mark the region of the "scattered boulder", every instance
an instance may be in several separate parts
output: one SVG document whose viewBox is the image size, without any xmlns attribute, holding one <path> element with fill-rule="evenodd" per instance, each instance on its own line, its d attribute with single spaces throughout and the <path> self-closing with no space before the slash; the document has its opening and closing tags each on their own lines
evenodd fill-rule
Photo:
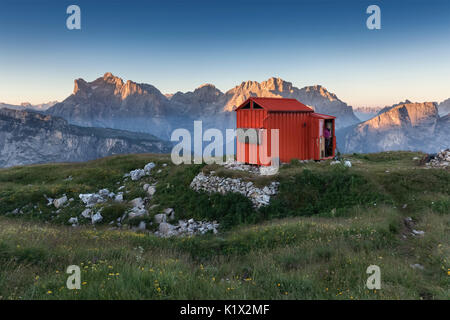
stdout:
<svg viewBox="0 0 450 320">
<path fill-rule="evenodd" d="M 165 210 L 164 208 L 164 213 L 169 219 L 170 220 L 174 220 L 175 218 L 175 212 L 173 208 L 166 208 Z"/>
<path fill-rule="evenodd" d="M 142 198 L 138 197 L 139 198 L 136 198 L 130 201 L 130 204 L 134 206 L 135 207 L 142 207 L 144 206 L 144 202 Z"/>
<path fill-rule="evenodd" d="M 119 203 L 123 202 L 123 194 L 124 193 L 120 192 L 115 196 L 114 201 Z"/>
<path fill-rule="evenodd" d="M 134 181 L 140 180 L 141 178 L 145 176 L 145 171 L 142 169 L 137 169 L 130 172 L 130 174 L 131 180 Z"/>
<path fill-rule="evenodd" d="M 100 222 L 104 219 L 103 218 L 100 212 L 98 212 L 94 214 L 91 218 L 92 224 L 95 224 Z"/>
<path fill-rule="evenodd" d="M 92 211 L 92 210 L 88 208 L 89 209 L 85 209 L 81 214 L 81 216 L 85 218 L 89 218 L 90 220 L 92 213 L 91 215 Z"/>
<path fill-rule="evenodd" d="M 151 162 L 149 163 L 144 166 L 144 170 L 146 174 L 150 174 L 150 171 L 156 166 L 155 163 Z"/>
<path fill-rule="evenodd" d="M 102 189 L 98 191 L 98 194 L 103 197 L 108 197 L 110 193 L 108 189 Z"/>
<path fill-rule="evenodd" d="M 76 217 L 71 217 L 68 221 L 68 223 L 72 224 L 73 226 L 73 224 L 77 225 L 78 223 L 78 218 Z"/>
<path fill-rule="evenodd" d="M 352 167 L 352 163 L 350 161 L 346 160 L 344 163 L 344 166 L 347 167 Z"/>
<path fill-rule="evenodd" d="M 142 221 L 139 223 L 138 230 L 146 230 L 146 222 Z"/>
<path fill-rule="evenodd" d="M 101 195 L 94 193 L 90 194 L 80 194 L 79 197 L 84 204 L 88 207 L 91 207 L 98 203 L 101 203 L 106 202 L 106 198 L 105 200 Z"/>
<path fill-rule="evenodd" d="M 140 216 L 147 215 L 148 213 L 149 212 L 145 209 L 145 205 L 143 199 L 139 197 L 140 198 L 136 198 L 129 202 L 133 206 L 128 213 L 128 217 L 131 218 L 139 217 Z"/>
<path fill-rule="evenodd" d="M 163 213 L 159 214 L 156 214 L 154 217 L 155 224 L 156 223 L 158 224 L 166 222 L 167 218 L 167 215 Z"/>
<path fill-rule="evenodd" d="M 54 205 L 53 204 L 53 200 L 55 200 L 49 197 L 47 197 L 44 193 L 44 196 L 48 202 L 47 205 L 48 206 Z"/>
<path fill-rule="evenodd" d="M 67 196 L 65 194 L 64 196 L 58 199 L 55 199 L 53 202 L 53 204 L 57 209 L 63 206 L 68 200 Z"/>
<path fill-rule="evenodd" d="M 404 224 L 406 228 L 407 234 L 406 232 L 405 236 L 409 234 L 413 236 L 424 236 L 425 232 L 421 230 L 416 230 L 415 228 L 416 224 L 412 218 L 410 217 L 406 217 L 404 220 Z"/>
<path fill-rule="evenodd" d="M 149 186 L 147 190 L 146 190 L 148 194 L 150 197 L 154 195 L 156 192 L 156 188 L 153 184 L 152 186 Z"/>
<path fill-rule="evenodd" d="M 424 266 L 420 264 L 411 264 L 410 267 L 414 269 L 424 270 Z"/>
<path fill-rule="evenodd" d="M 173 227 L 171 224 L 165 222 L 161 222 L 159 226 L 159 231 L 160 235 L 165 236 L 169 236 L 169 234 Z"/>
</svg>

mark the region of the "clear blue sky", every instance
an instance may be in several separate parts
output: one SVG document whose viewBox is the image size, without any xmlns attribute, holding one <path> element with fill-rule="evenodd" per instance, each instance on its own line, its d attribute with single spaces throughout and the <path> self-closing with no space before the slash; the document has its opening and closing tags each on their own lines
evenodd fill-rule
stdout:
<svg viewBox="0 0 450 320">
<path fill-rule="evenodd" d="M 203 83 L 214 83 L 222 92 L 246 80 L 262 81 L 272 76 L 280 77 L 298 86 L 321 84 L 353 106 L 385 106 L 407 98 L 414 101 L 440 101 L 450 97 L 450 0 L 330 1 L 244 0 L 236 1 L 170 1 L 78 1 L 0 0 L 0 102 L 17 103 L 27 101 L 35 103 L 64 99 L 73 91 L 73 79 L 81 77 L 90 82 L 108 71 L 127 80 L 153 84 L 164 93 L 191 91 Z M 366 9 L 371 3 L 381 6 L 382 30 L 367 30 L 366 25 Z M 81 7 L 82 30 L 66 30 L 66 9 L 72 3 Z"/>
</svg>

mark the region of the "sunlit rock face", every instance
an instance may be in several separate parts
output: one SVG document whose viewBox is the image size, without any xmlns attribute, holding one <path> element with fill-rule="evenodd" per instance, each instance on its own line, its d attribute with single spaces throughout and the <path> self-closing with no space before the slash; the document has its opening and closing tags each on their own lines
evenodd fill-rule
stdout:
<svg viewBox="0 0 450 320">
<path fill-rule="evenodd" d="M 271 78 L 266 81 L 261 82 L 251 81 L 244 82 L 232 89 L 226 92 L 227 102 L 223 110 L 230 111 L 238 106 L 248 98 L 253 96 L 262 97 L 277 97 L 298 99 L 301 102 L 314 108 L 316 112 L 332 115 L 337 117 L 336 124 L 337 128 L 342 128 L 360 122 L 358 118 L 354 115 L 352 107 L 340 100 L 335 94 L 331 93 L 325 88 L 319 85 L 305 87 L 301 89 L 297 88 L 290 83 L 279 78 Z"/>
<path fill-rule="evenodd" d="M 151 135 L 110 129 L 80 127 L 68 124 L 65 119 L 22 110 L 0 109 L 0 167 L 38 163 L 84 161 L 115 154 L 170 152 L 170 144 Z"/>
<path fill-rule="evenodd" d="M 165 117 L 172 113 L 168 100 L 159 90 L 152 86 L 147 84 L 140 84 L 130 81 L 126 82 L 110 73 L 106 73 L 103 77 L 99 78 L 89 83 L 82 79 L 76 79 L 73 94 L 60 103 L 56 104 L 48 110 L 49 114 L 61 117 L 76 125 L 98 127 L 106 127 L 141 132 L 146 132 L 155 134 L 159 136 L 167 136 L 170 129 Z"/>
<path fill-rule="evenodd" d="M 341 139 L 340 147 L 343 152 L 375 152 L 391 150 L 419 150 L 431 152 L 435 152 L 443 148 L 448 148 L 450 143 L 450 136 L 448 132 L 448 119 L 439 117 L 438 111 L 436 103 L 430 102 L 423 103 L 406 103 L 398 105 L 379 115 L 371 119 L 360 124 L 356 125 L 341 132 Z"/>
</svg>

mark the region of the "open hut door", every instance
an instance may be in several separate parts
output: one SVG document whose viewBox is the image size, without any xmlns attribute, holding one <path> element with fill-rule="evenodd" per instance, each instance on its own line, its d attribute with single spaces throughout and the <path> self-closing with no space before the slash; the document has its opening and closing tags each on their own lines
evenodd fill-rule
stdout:
<svg viewBox="0 0 450 320">
<path fill-rule="evenodd" d="M 325 146 L 324 129 L 324 121 L 323 119 L 319 119 L 319 123 L 318 130 L 319 130 L 318 134 L 319 138 L 319 142 L 320 158 L 324 158 L 325 156 Z"/>
</svg>

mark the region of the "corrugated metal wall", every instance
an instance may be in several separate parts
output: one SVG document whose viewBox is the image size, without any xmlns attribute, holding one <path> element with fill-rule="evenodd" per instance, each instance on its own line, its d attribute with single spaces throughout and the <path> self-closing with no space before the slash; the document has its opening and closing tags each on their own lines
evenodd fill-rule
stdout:
<svg viewBox="0 0 450 320">
<path fill-rule="evenodd" d="M 279 156 L 281 162 L 289 162 L 292 158 L 303 159 L 309 159 L 311 156 L 311 152 L 309 146 L 311 123 L 310 113 L 302 112 L 274 112 L 269 114 L 266 122 L 268 129 L 279 129 Z"/>
<path fill-rule="evenodd" d="M 241 109 L 236 112 L 237 114 L 237 119 L 236 123 L 238 128 L 263 128 L 264 119 L 267 115 L 267 112 L 263 109 Z M 255 164 L 260 164 L 259 157 L 259 146 L 255 144 L 249 144 L 241 143 L 237 140 L 237 161 Z"/>
<path fill-rule="evenodd" d="M 321 160 L 320 151 L 319 118 L 312 117 L 310 112 L 268 112 L 264 110 L 256 109 L 241 109 L 237 111 L 237 128 L 263 128 L 268 129 L 268 134 L 262 146 L 237 142 L 237 161 L 255 164 L 262 164 L 259 158 L 259 148 L 263 148 L 264 144 L 268 147 L 268 153 L 266 149 L 261 150 L 271 157 L 271 141 L 270 129 L 279 129 L 279 157 L 281 162 L 288 162 L 292 159 L 308 160 L 307 159 Z M 335 146 L 334 125 L 333 127 L 333 146 Z M 333 147 L 333 157 L 335 151 Z"/>
</svg>

